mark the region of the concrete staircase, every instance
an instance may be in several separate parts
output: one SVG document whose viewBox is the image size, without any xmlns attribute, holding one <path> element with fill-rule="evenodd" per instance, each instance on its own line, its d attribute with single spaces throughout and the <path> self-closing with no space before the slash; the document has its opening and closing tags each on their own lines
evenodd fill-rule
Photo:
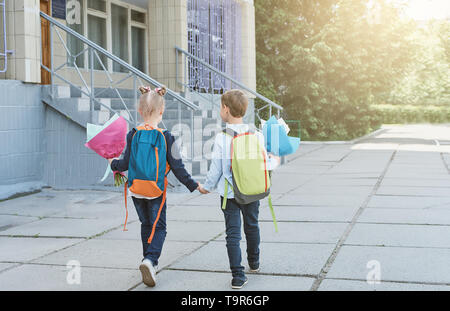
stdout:
<svg viewBox="0 0 450 311">
<path fill-rule="evenodd" d="M 188 171 L 198 180 L 202 182 L 209 166 L 208 154 L 213 144 L 207 142 L 214 139 L 215 135 L 221 129 L 222 125 L 217 109 L 209 103 L 197 101 L 193 103 L 200 105 L 201 110 L 193 111 L 166 94 L 166 106 L 164 114 L 162 127 L 170 130 L 180 144 L 185 165 Z M 93 119 L 91 121 L 90 99 L 77 88 L 64 85 L 54 85 L 54 96 L 51 96 L 51 86 L 43 86 L 41 91 L 42 101 L 85 129 L 87 123 L 103 124 L 113 116 L 114 112 L 129 119 L 135 119 L 136 115 L 135 98 L 135 91 L 130 89 L 117 89 L 127 108 L 126 110 L 116 90 L 108 88 L 94 88 L 95 98 L 104 105 L 94 104 Z M 169 176 L 169 183 L 176 188 L 180 186 L 174 176 Z M 111 108 L 115 112 L 111 111 L 104 106 Z M 129 124 L 130 128 L 136 124 Z"/>
</svg>

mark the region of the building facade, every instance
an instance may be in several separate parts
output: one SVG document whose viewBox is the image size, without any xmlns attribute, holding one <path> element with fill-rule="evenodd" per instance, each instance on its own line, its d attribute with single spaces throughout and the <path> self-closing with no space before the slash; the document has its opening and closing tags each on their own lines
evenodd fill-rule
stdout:
<svg viewBox="0 0 450 311">
<path fill-rule="evenodd" d="M 13 194 L 49 186 L 59 188 L 93 188 L 107 186 L 112 182 L 98 183 L 107 163 L 84 146 L 86 122 L 103 124 L 114 112 L 123 115 L 132 125 L 138 122 L 136 107 L 136 87 L 149 81 L 166 85 L 173 93 L 167 98 L 166 127 L 181 137 L 188 132 L 187 166 L 193 174 L 204 174 L 207 168 L 207 161 L 202 161 L 206 141 L 215 134 L 213 129 L 221 126 L 217 110 L 221 93 L 236 86 L 231 81 L 236 80 L 252 90 L 256 90 L 254 9 L 253 0 L 0 0 L 0 169 L 2 176 L 0 183 L 0 200 Z M 253 109 L 249 109 L 248 120 L 254 120 Z M 193 109 L 183 106 L 188 102 L 199 108 Z M 42 18 L 41 12 L 52 19 Z"/>
</svg>

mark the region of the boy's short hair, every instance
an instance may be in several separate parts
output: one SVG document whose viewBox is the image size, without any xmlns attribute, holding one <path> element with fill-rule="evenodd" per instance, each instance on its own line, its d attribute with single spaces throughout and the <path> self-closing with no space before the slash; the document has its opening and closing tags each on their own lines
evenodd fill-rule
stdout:
<svg viewBox="0 0 450 311">
<path fill-rule="evenodd" d="M 248 101 L 247 97 L 243 91 L 237 89 L 233 89 L 226 92 L 222 95 L 221 100 L 222 105 L 227 106 L 229 109 L 232 116 L 236 118 L 239 118 L 244 116 L 246 112 L 248 105 Z"/>
</svg>

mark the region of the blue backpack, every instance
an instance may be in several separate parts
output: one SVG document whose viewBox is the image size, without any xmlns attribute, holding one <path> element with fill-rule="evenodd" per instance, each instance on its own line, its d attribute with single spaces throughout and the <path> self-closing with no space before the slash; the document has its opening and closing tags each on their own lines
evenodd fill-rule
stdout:
<svg viewBox="0 0 450 311">
<path fill-rule="evenodd" d="M 167 151 L 167 145 L 163 131 L 158 128 L 153 128 L 146 124 L 137 128 L 132 140 L 130 153 L 128 173 L 128 188 L 134 193 L 150 197 L 157 198 L 163 195 L 162 201 L 156 218 L 154 222 L 151 234 L 148 240 L 149 245 L 151 243 L 161 211 L 166 199 L 167 179 L 167 175 L 170 169 L 166 159 Z"/>
</svg>

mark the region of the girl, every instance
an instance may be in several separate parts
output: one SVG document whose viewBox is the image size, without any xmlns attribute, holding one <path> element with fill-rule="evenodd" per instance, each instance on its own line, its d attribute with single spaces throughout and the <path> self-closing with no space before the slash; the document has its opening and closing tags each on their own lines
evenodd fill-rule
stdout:
<svg viewBox="0 0 450 311">
<path fill-rule="evenodd" d="M 151 287 L 155 286 L 156 282 L 156 269 L 166 235 L 166 209 L 165 194 L 158 197 L 150 197 L 133 193 L 130 187 L 130 193 L 138 215 L 141 225 L 141 235 L 144 258 L 139 268 L 142 274 L 144 284 Z M 165 105 L 164 96 L 166 92 L 165 86 L 153 90 L 149 87 L 140 87 L 141 96 L 139 102 L 138 112 L 144 121 L 142 125 L 139 129 L 143 128 L 148 129 L 158 129 L 158 124 L 162 121 Z M 177 144 L 173 144 L 175 140 L 170 131 L 166 130 L 162 132 L 165 138 L 166 144 L 166 161 L 176 178 L 192 192 L 197 189 L 201 189 L 200 184 L 193 180 L 189 173 L 185 170 Z M 133 138 L 138 129 L 133 128 L 127 135 L 127 145 L 123 159 L 109 159 L 112 171 L 127 171 L 129 166 L 131 146 Z"/>
</svg>

